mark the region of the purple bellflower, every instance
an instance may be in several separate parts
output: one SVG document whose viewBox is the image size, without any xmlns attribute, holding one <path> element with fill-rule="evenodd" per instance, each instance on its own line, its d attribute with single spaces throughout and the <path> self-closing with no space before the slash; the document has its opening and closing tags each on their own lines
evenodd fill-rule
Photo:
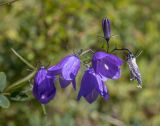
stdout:
<svg viewBox="0 0 160 126">
<path fill-rule="evenodd" d="M 109 42 L 111 35 L 110 24 L 110 20 L 106 18 L 105 17 L 102 21 L 102 27 L 104 35 L 105 40 L 108 42 Z"/>
<path fill-rule="evenodd" d="M 47 70 L 43 67 L 41 67 L 37 72 L 34 78 L 33 93 L 33 94 L 38 101 L 43 104 L 45 104 L 49 102 L 54 97 L 56 93 L 56 89 L 54 85 L 54 82 L 55 78 L 53 77 L 54 78 L 49 78 L 47 75 Z"/>
<path fill-rule="evenodd" d="M 88 68 L 90 69 L 86 70 L 83 76 L 81 81 L 81 85 L 79 93 L 77 99 L 79 101 L 82 95 L 89 103 L 93 103 L 97 98 L 99 94 L 106 100 L 110 99 L 109 98 L 109 96 L 107 88 L 99 75 L 95 73 L 93 68 Z"/>
<path fill-rule="evenodd" d="M 103 81 L 106 81 L 108 79 L 116 79 L 120 78 L 120 67 L 122 64 L 122 60 L 118 57 L 112 54 L 110 54 L 103 52 L 97 52 L 93 55 L 92 60 L 92 67 L 94 68 L 95 72 L 95 73 L 100 75 Z"/>
<path fill-rule="evenodd" d="M 75 82 L 76 76 L 80 68 L 80 59 L 75 55 L 69 55 L 67 56 L 60 61 L 57 65 L 53 66 L 48 69 L 48 75 L 51 76 L 60 75 L 59 80 L 61 87 L 63 88 L 67 87 L 71 82 L 72 84 L 74 89 L 76 89 L 76 80 Z"/>
</svg>

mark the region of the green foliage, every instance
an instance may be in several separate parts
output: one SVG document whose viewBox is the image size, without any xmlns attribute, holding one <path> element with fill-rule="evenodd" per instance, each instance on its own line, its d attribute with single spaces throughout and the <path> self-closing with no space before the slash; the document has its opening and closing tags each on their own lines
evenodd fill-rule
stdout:
<svg viewBox="0 0 160 126">
<path fill-rule="evenodd" d="M 10 104 L 10 102 L 6 96 L 2 95 L 0 95 L 0 107 L 5 108 L 9 108 Z"/>
<path fill-rule="evenodd" d="M 14 92 L 10 94 L 6 94 L 7 86 L 5 89 L 5 78 L 3 73 L 0 73 L 0 101 L 0 106 L 6 108 L 9 106 L 8 97 L 11 102 L 11 106 L 7 109 L 0 109 L 0 125 L 11 126 L 61 126 L 65 125 L 74 126 L 72 125 L 79 126 L 83 125 L 88 126 L 110 126 L 114 125 L 141 126 L 160 126 L 160 99 L 160 89 L 160 66 L 160 52 L 159 48 L 160 46 L 159 39 L 160 27 L 159 0 L 114 0 L 110 1 L 104 0 L 76 0 L 38 0 L 40 1 L 32 0 L 19 0 L 11 4 L 0 6 L 0 71 L 4 71 L 7 77 L 7 85 L 11 86 L 12 83 L 16 84 L 22 82 L 17 80 L 24 78 L 23 87 L 25 84 L 28 88 L 32 82 L 32 78 L 36 71 L 28 71 L 29 67 L 16 57 L 10 49 L 13 48 L 30 64 L 37 68 L 42 64 L 46 66 L 55 64 L 63 57 L 70 53 L 79 49 L 86 49 L 91 48 L 96 51 L 99 50 L 105 41 L 97 36 L 102 34 L 101 21 L 103 17 L 108 17 L 111 21 L 112 35 L 118 35 L 118 37 L 112 38 L 110 42 L 110 51 L 116 46 L 121 47 L 127 47 L 135 53 L 139 50 L 143 50 L 143 53 L 137 58 L 137 62 L 140 68 L 143 82 L 142 89 L 136 89 L 137 82 L 130 82 L 128 67 L 125 62 L 122 68 L 122 77 L 118 80 L 114 81 L 110 80 L 106 82 L 110 95 L 110 99 L 106 102 L 100 98 L 95 103 L 90 105 L 82 98 L 80 102 L 76 102 L 76 98 L 78 90 L 76 92 L 72 90 L 71 85 L 64 90 L 60 89 L 59 84 L 56 82 L 57 93 L 55 98 L 46 107 L 48 115 L 44 116 L 39 103 L 32 98 L 32 92 L 22 88 L 22 86 L 14 88 Z M 81 77 L 83 73 L 84 69 L 82 69 L 77 78 L 77 89 L 79 89 Z M 124 59 L 123 53 L 115 53 L 120 57 Z M 0 2 L 7 2 L 4 0 L 0 0 Z M 85 59 L 89 59 L 87 55 Z"/>
<path fill-rule="evenodd" d="M 4 88 L 5 90 L 6 84 L 6 77 L 5 73 L 1 72 L 0 73 L 0 92 L 3 92 Z"/>
</svg>

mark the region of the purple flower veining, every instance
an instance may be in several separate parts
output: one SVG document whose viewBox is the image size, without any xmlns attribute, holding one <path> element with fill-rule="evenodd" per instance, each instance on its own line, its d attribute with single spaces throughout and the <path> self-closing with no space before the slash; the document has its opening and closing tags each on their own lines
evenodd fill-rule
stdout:
<svg viewBox="0 0 160 126">
<path fill-rule="evenodd" d="M 76 80 L 75 82 L 76 76 L 80 68 L 80 59 L 75 55 L 69 55 L 67 56 L 60 61 L 57 65 L 53 66 L 48 69 L 48 76 L 52 76 L 54 77 L 56 75 L 60 75 L 59 77 L 59 81 L 62 88 L 63 88 L 67 87 L 71 82 L 72 84 L 74 89 L 76 89 Z"/>
</svg>

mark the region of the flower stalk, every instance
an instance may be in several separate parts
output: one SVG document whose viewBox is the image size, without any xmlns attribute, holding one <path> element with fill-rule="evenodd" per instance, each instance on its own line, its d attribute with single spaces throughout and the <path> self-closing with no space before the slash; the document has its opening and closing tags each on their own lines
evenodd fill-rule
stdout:
<svg viewBox="0 0 160 126">
<path fill-rule="evenodd" d="M 34 71 L 27 76 L 17 81 L 9 86 L 5 89 L 5 93 L 11 92 L 18 88 L 22 87 L 26 84 L 23 83 L 26 82 L 30 80 L 32 78 L 33 78 L 36 72 L 37 71 Z"/>
</svg>

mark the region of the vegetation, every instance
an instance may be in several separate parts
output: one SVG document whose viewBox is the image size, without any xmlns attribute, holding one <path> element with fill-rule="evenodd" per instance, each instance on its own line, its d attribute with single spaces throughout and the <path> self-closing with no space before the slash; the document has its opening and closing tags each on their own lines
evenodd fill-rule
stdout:
<svg viewBox="0 0 160 126">
<path fill-rule="evenodd" d="M 0 8 L 0 79 L 0 92 L 6 91 L 12 84 L 16 84 L 18 80 L 25 79 L 27 80 L 19 86 L 9 91 L 9 94 L 5 93 L 0 93 L 0 126 L 83 126 L 125 126 L 160 126 L 160 76 L 160 68 L 159 66 L 160 62 L 159 39 L 160 27 L 159 0 L 118 0 L 107 1 L 105 0 L 50 0 L 18 0 L 9 4 L 1 5 Z M 85 50 L 91 48 L 96 51 L 101 49 L 102 45 L 106 46 L 105 40 L 99 37 L 103 35 L 101 24 L 101 22 L 104 17 L 111 19 L 111 25 L 112 35 L 119 35 L 110 39 L 110 50 L 116 47 L 128 47 L 134 54 L 142 50 L 144 52 L 136 59 L 142 75 L 143 84 L 141 89 L 137 89 L 137 81 L 130 82 L 129 77 L 130 77 L 127 64 L 125 63 L 122 68 L 122 75 L 120 79 L 115 81 L 109 80 L 106 84 L 110 94 L 110 98 L 106 103 L 101 97 L 94 104 L 89 104 L 82 98 L 79 103 L 76 100 L 81 78 L 84 71 L 83 67 L 77 78 L 77 91 L 73 91 L 72 86 L 67 87 L 65 90 L 61 89 L 58 83 L 56 84 L 57 92 L 55 97 L 46 107 L 47 114 L 45 117 L 40 104 L 33 98 L 31 89 L 32 87 L 33 79 L 28 79 L 35 71 L 32 70 L 14 54 L 12 48 L 37 69 L 40 65 L 49 66 L 55 64 L 62 58 L 71 53 L 80 49 L 84 49 Z M 116 54 L 123 59 L 125 59 L 123 54 L 117 52 Z M 0 0 L 0 3 L 5 3 L 7 0 Z"/>
</svg>

